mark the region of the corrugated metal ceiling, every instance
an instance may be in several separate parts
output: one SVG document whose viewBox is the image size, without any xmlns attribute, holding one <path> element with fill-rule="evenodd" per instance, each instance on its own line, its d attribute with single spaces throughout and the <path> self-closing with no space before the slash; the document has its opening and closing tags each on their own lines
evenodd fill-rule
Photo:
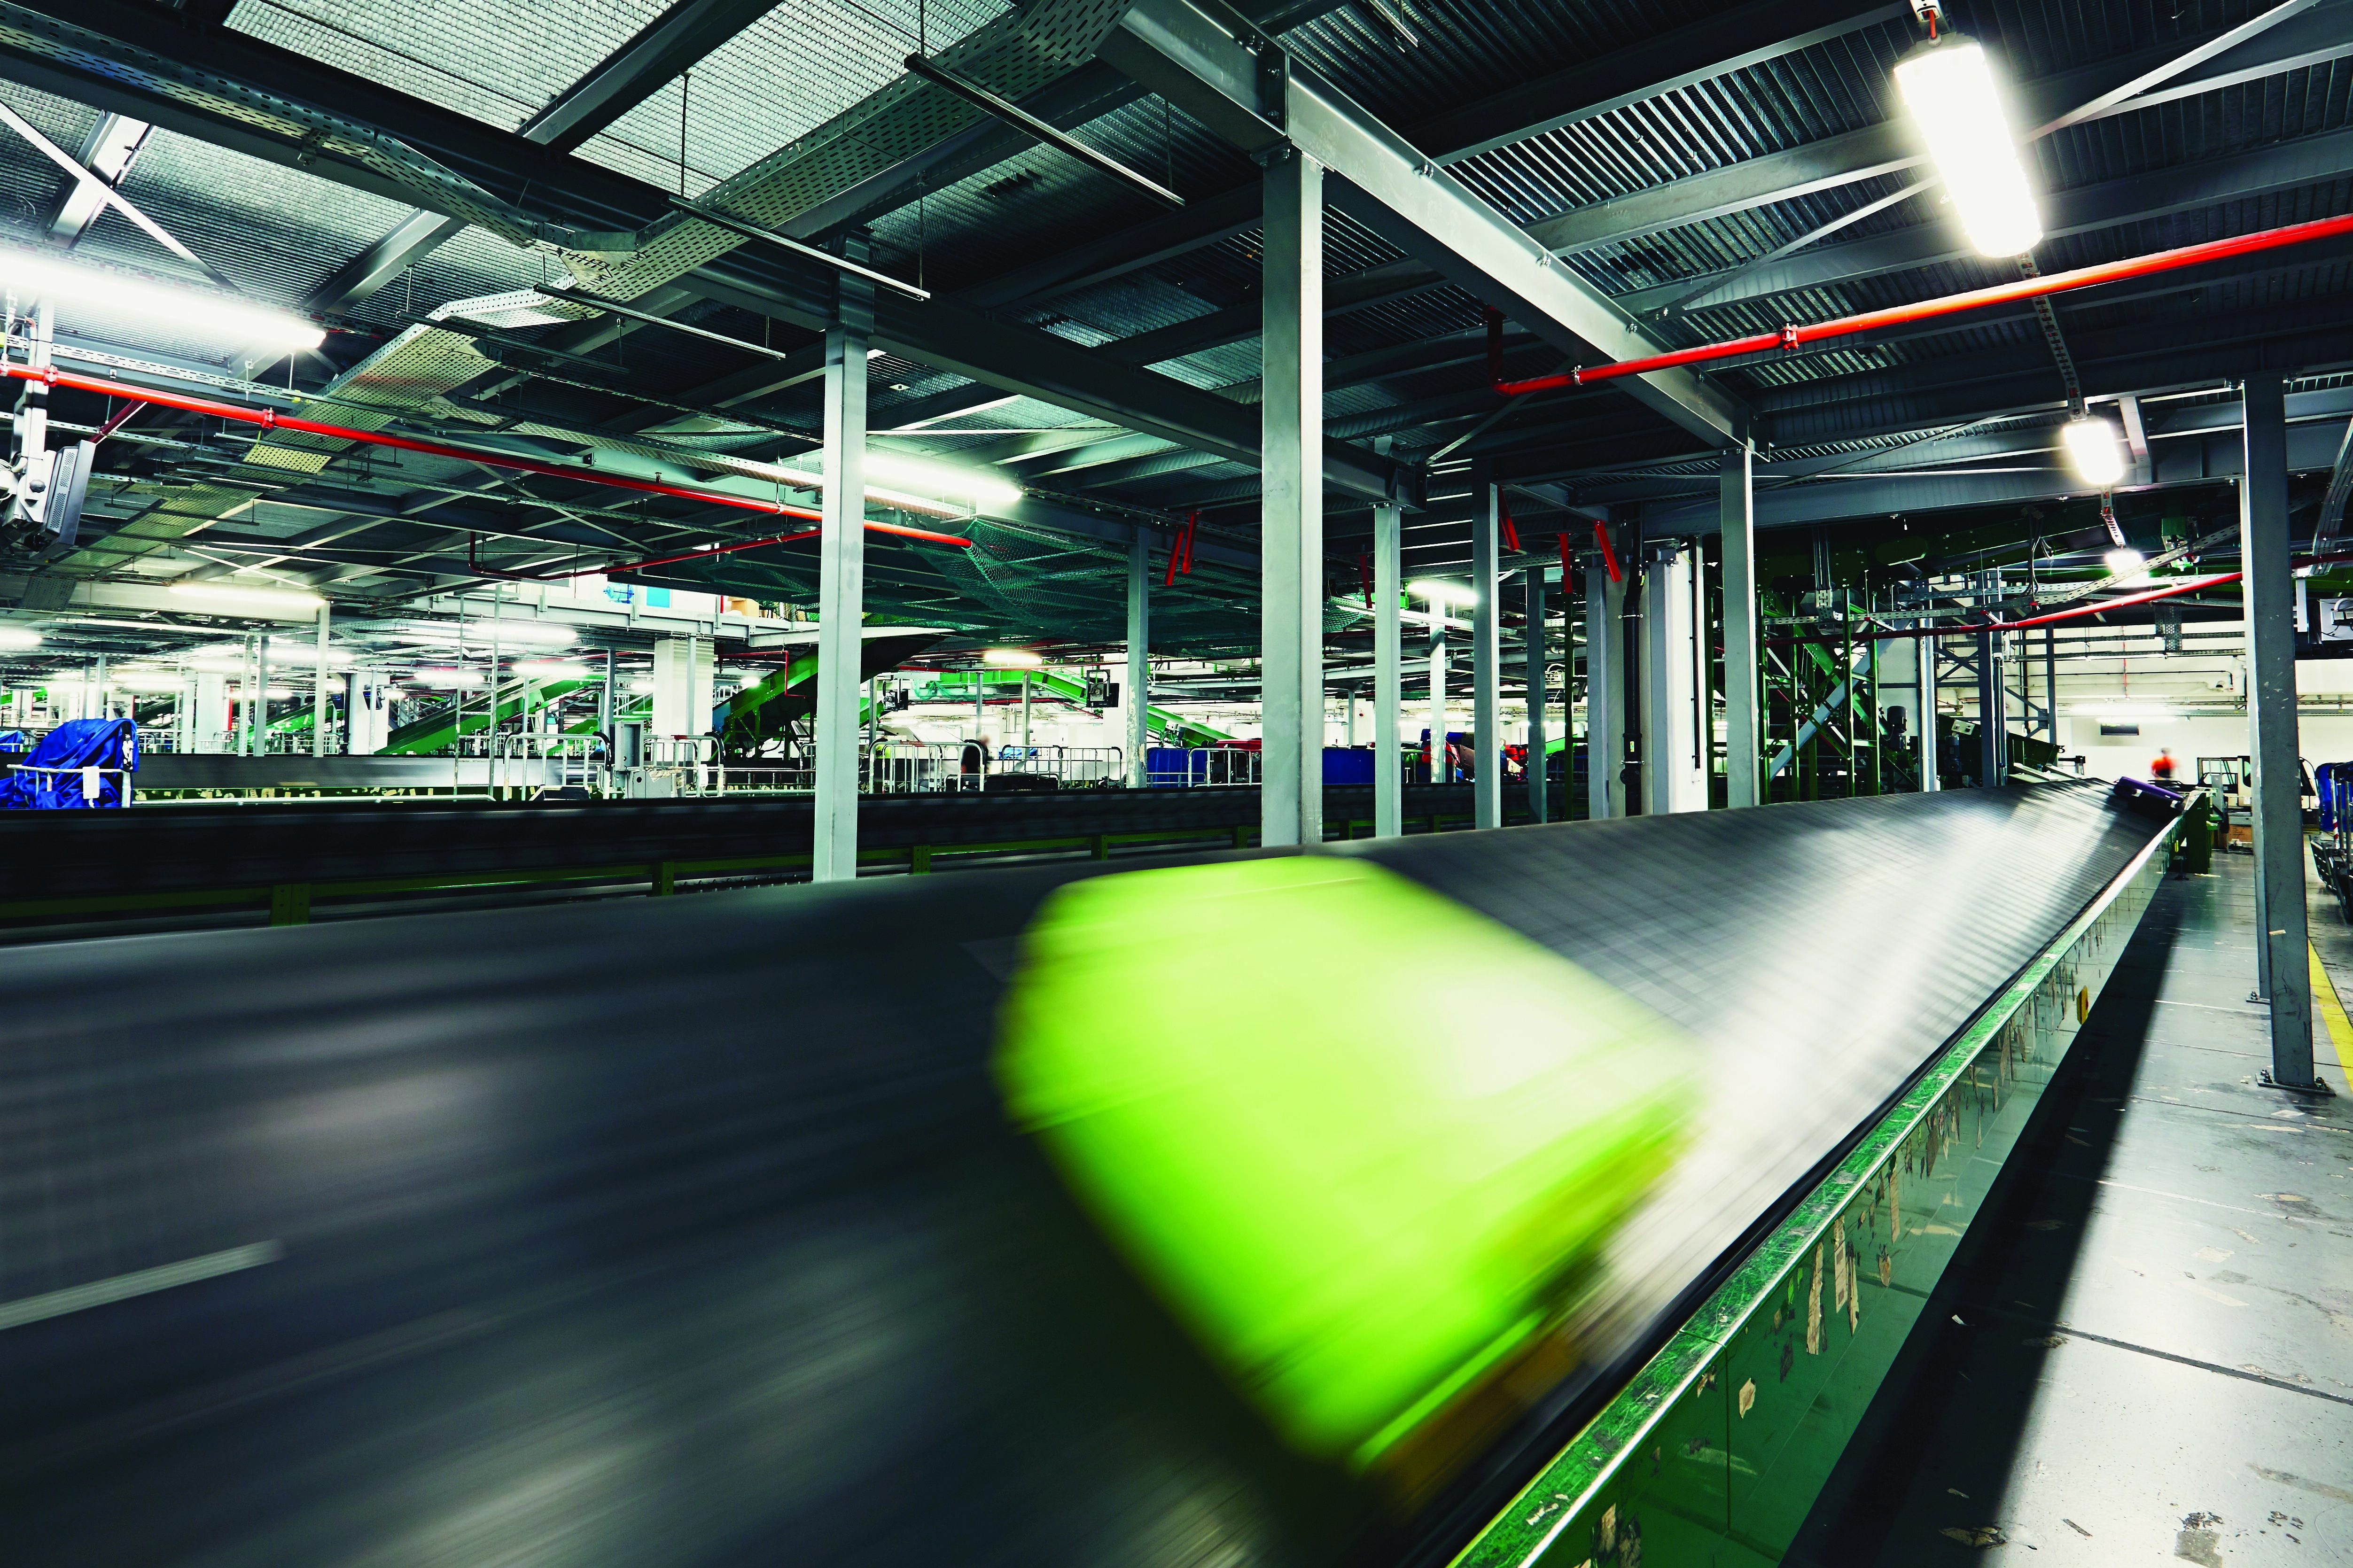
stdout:
<svg viewBox="0 0 2353 1568">
<path fill-rule="evenodd" d="M 1515 221 L 1526 223 L 1878 123 L 1891 112 L 1888 70 L 1912 35 L 1891 21 L 1462 161 L 1453 172 Z M 787 0 L 694 68 L 691 90 L 667 84 L 580 153 L 654 186 L 699 191 L 750 164 L 895 79 L 911 47 L 940 48 L 1004 13 L 1004 0 Z M 241 0 L 231 26 L 500 127 L 515 127 L 661 11 L 661 0 L 576 0 L 560 8 L 504 0 Z M 1387 120 L 1401 126 L 1725 9 L 1708 1 L 1350 0 L 1286 35 L 1286 44 Z M 159 132 L 125 189 L 256 295 L 290 301 L 406 215 L 400 205 Z M 873 224 L 881 265 L 944 294 L 1008 271 L 1051 247 L 1122 229 L 1161 212 L 1147 197 L 1056 151 L 1037 148 L 922 195 Z M 2338 61 L 2065 130 L 2034 153 L 2045 189 L 2065 191 L 2344 129 L 2353 100 L 2353 63 Z M 2263 0 L 1972 0 L 1951 10 L 2023 79 L 2170 44 L 2244 20 Z M 1248 230 L 1042 304 L 1004 306 L 997 316 L 1092 347 L 1248 305 L 1259 290 L 1258 235 Z M 1905 176 L 1881 176 L 1594 249 L 1570 264 L 1606 292 L 1651 289 L 1740 266 L 1894 191 Z M 1398 457 L 1429 452 L 1492 412 L 1476 355 L 1441 353 L 1333 387 L 1326 407 L 1335 432 L 1395 431 Z M 1845 346 L 1725 373 L 1730 384 L 1786 395 L 1810 383 L 2012 353 L 2025 370 L 2048 364 L 2039 334 L 2022 320 L 1966 322 L 1888 343 Z M 1682 342 L 1909 300 L 2013 276 L 2010 264 L 1962 258 L 1699 311 L 1659 329 Z M 1248 184 L 1251 164 L 1187 116 L 1143 96 L 1081 128 L 1082 137 L 1198 201 Z M 2051 241 L 2038 254 L 2046 271 L 2348 208 L 2350 178 Z M 381 321 L 542 279 L 545 261 L 470 229 L 362 309 Z M 651 328 L 595 352 L 574 381 L 682 397 L 748 363 L 733 352 Z M 1326 351 L 1338 361 L 1474 330 L 1480 302 L 1446 284 L 1331 316 Z M 1494 450 L 1525 451 L 1557 439 L 1663 439 L 1674 433 L 1617 398 L 1531 405 L 1498 426 Z M 1174 453 L 1110 468 L 1106 500 L 1148 508 L 1247 495 L 1249 470 Z M 2229 311 L 2343 295 L 2353 263 L 2319 257 L 2208 289 L 2206 309 Z M 997 430 L 1071 424 L 1071 413 L 1018 399 L 944 421 L 918 444 L 990 458 L 1010 449 Z M 58 182 L 37 153 L 0 144 L 0 220 L 25 236 L 44 224 Z M 1256 340 L 1246 337 L 1161 362 L 1159 374 L 1248 398 L 1258 372 Z M 876 363 L 875 422 L 961 384 L 960 377 L 895 359 Z M 1399 252 L 1334 207 L 1327 221 L 1326 275 L 1337 279 L 1400 260 Z M 96 117 L 80 107 L 11 89 L 8 98 L 64 145 L 78 145 Z M 1914 198 L 1840 232 L 1843 244 L 1947 221 L 1931 198 Z M 687 316 L 714 329 L 795 348 L 807 337 L 742 312 L 712 306 Z M 111 216 L 86 241 L 92 253 L 159 268 L 154 246 Z M 2062 305 L 2063 321 L 2088 334 L 2129 323 L 2136 306 Z M 808 383 L 747 409 L 759 417 L 812 422 L 816 390 Z M 1080 467 L 1051 481 L 1072 494 L 1104 482 L 1104 472 Z M 1550 370 L 1556 352 L 1522 344 L 1512 370 Z M 708 444 L 758 447 L 760 433 L 721 430 Z"/>
</svg>

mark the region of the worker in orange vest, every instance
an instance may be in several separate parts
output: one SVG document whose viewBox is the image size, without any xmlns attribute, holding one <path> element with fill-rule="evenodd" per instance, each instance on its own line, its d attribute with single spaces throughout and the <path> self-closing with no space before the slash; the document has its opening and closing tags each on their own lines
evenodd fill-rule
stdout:
<svg viewBox="0 0 2353 1568">
<path fill-rule="evenodd" d="M 2173 779 L 2176 764 L 2170 755 L 2169 749 L 2161 749 L 2159 754 L 2148 764 L 2152 780 L 2160 783 L 2170 783 Z"/>
</svg>

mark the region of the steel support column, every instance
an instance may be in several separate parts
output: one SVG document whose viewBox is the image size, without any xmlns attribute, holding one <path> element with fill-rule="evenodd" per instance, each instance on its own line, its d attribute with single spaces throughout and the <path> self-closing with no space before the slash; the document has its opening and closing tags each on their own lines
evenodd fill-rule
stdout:
<svg viewBox="0 0 2353 1568">
<path fill-rule="evenodd" d="M 1322 372 L 1323 352 L 1323 168 L 1313 160 L 1287 148 L 1269 153 L 1264 172 L 1261 510 L 1263 710 L 1261 844 L 1315 845 L 1322 840 L 1323 675 L 1322 670 L 1323 566 Z"/>
<path fill-rule="evenodd" d="M 2002 689 L 2000 679 L 1996 633 L 1989 631 L 1977 633 L 1979 755 L 1978 765 L 1978 787 L 1996 787 L 2000 782 L 2000 734 L 2004 723 Z"/>
<path fill-rule="evenodd" d="M 1524 596 L 1526 617 L 1524 654 L 1525 662 L 1525 686 L 1528 714 L 1526 763 L 1529 804 L 1533 821 L 1541 825 L 1548 819 L 1548 761 L 1546 747 L 1546 657 L 1545 568 L 1530 565 L 1524 573 Z"/>
<path fill-rule="evenodd" d="M 2046 732 L 2049 742 L 2056 749 L 2060 743 L 2059 710 L 2057 706 L 2056 678 L 2055 627 L 2046 627 L 2044 641 L 2046 717 Z"/>
<path fill-rule="evenodd" d="M 1429 606 L 1430 620 L 1429 649 L 1428 782 L 1433 784 L 1452 783 L 1448 744 L 1447 661 L 1444 605 L 1432 601 Z"/>
<path fill-rule="evenodd" d="M 322 604 L 318 611 L 312 709 L 312 756 L 316 758 L 326 756 L 325 736 L 328 699 L 328 659 L 330 641 L 332 605 Z"/>
<path fill-rule="evenodd" d="M 1940 789 L 1938 725 L 1937 711 L 1939 639 L 1933 637 L 1920 638 L 1915 687 L 1919 707 L 1915 742 L 1923 793 L 1932 793 Z"/>
<path fill-rule="evenodd" d="M 1500 492 L 1483 464 L 1474 469 L 1472 528 L 1472 710 L 1470 743 L 1472 771 L 1474 826 L 1484 829 L 1503 826 L 1499 702 L 1501 663 L 1498 557 L 1500 551 Z"/>
<path fill-rule="evenodd" d="M 261 633 L 248 633 L 247 640 L 248 669 L 247 700 L 242 727 L 244 755 L 253 756 L 265 754 L 267 708 L 266 670 Z M 495 659 L 493 664 L 492 689 L 495 692 Z M 453 757 L 459 749 L 453 739 Z M 462 688 L 459 694 L 462 706 Z M 462 725 L 458 733 L 462 736 Z"/>
<path fill-rule="evenodd" d="M 1375 754 L 1374 759 L 1374 837 L 1383 838 L 1402 837 L 1403 783 L 1399 735 L 1402 703 L 1400 626 L 1402 508 L 1395 504 L 1374 507 Z"/>
<path fill-rule="evenodd" d="M 1587 756 L 1589 816 L 1595 820 L 1623 816 L 1623 636 L 1621 608 L 1625 595 L 1622 582 L 1612 582 L 1604 564 L 1596 560 L 1587 569 Z"/>
<path fill-rule="evenodd" d="M 617 687 L 617 652 L 609 647 L 603 652 L 596 715 L 597 733 L 604 738 L 608 752 L 613 742 Z M 347 712 L 347 727 L 351 721 Z"/>
<path fill-rule="evenodd" d="M 1127 601 L 1125 699 L 1127 763 L 1126 773 L 1129 788 L 1145 787 L 1149 700 L 1149 541 L 1142 529 L 1137 530 L 1130 546 Z"/>
<path fill-rule="evenodd" d="M 2315 1085 L 2301 811 L 2291 542 L 2289 530 L 2284 382 L 2276 373 L 2247 379 L 2243 391 L 2243 476 L 2241 485 L 2242 557 L 2250 647 L 2253 846 L 2258 869 L 2258 947 L 2268 960 L 2267 985 L 2273 1048 L 2272 1080 L 2284 1087 L 2309 1088 Z"/>
<path fill-rule="evenodd" d="M 854 879 L 857 874 L 859 793 L 858 746 L 862 648 L 863 550 L 868 345 L 873 321 L 874 285 L 845 273 L 839 281 L 835 322 L 826 332 L 823 401 L 823 469 L 826 479 L 821 517 L 818 696 L 814 739 L 815 802 L 812 881 Z M 854 238 L 844 247 L 849 260 L 866 261 L 866 244 Z"/>
<path fill-rule="evenodd" d="M 1723 451 L 1719 481 L 1719 507 L 1723 545 L 1725 690 L 1727 730 L 1727 805 L 1736 808 L 1761 803 L 1757 605 L 1754 524 L 1753 446 L 1744 431 L 1742 438 Z"/>
<path fill-rule="evenodd" d="M 1704 809 L 1708 802 L 1694 712 L 1700 700 L 1694 651 L 1698 630 L 1693 616 L 1692 579 L 1700 568 L 1697 548 L 1654 545 L 1644 570 L 1641 637 L 1644 654 L 1641 683 L 1643 721 L 1641 727 L 1642 803 L 1646 816 Z"/>
</svg>

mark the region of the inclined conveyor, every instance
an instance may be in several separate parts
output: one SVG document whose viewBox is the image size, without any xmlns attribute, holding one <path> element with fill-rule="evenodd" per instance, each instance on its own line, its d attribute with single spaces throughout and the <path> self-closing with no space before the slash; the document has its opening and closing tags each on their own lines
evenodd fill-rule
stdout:
<svg viewBox="0 0 2353 1568">
<path fill-rule="evenodd" d="M 1460 1409 L 1426 1422 L 1408 1471 L 1310 1457 L 1288 1446 L 1008 1120 L 990 1058 L 1026 931 L 1057 888 L 1123 868 L 1074 864 L 853 885 L 52 944 L 0 952 L 9 1046 L 0 1058 L 0 1415 L 12 1564 L 367 1563 L 1234 1563 L 1767 1562 L 1796 1529 L 2147 900 L 2170 826 L 2117 810 L 2089 784 L 1904 796 L 1336 846 L 1532 939 L 1680 1032 L 1681 1157 L 1578 1271 L 1575 1310 Z M 1404 1022 L 1437 1042 L 1483 1005 L 1439 966 L 1370 939 L 1358 963 L 1295 973 L 1301 999 L 1356 988 L 1419 999 Z M 1246 1037 L 1263 1016 L 1198 963 L 1201 907 L 1171 905 L 1165 984 L 1124 1001 L 1170 1024 Z"/>
</svg>

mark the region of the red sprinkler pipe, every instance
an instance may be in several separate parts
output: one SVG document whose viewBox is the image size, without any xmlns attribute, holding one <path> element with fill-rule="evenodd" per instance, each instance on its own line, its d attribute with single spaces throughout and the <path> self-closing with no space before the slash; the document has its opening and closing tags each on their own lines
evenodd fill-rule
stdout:
<svg viewBox="0 0 2353 1568">
<path fill-rule="evenodd" d="M 607 486 L 638 493 L 672 497 L 774 515 L 821 521 L 822 513 L 809 509 L 717 491 L 630 478 L 510 454 L 337 426 L 252 407 L 42 367 L 9 364 L 0 367 L 4 377 L 93 392 L 237 422 L 476 463 L 518 471 Z M 969 548 L 974 542 L 965 537 L 894 524 L 869 521 L 867 530 L 933 542 Z"/>
<path fill-rule="evenodd" d="M 1808 325 L 1788 324 L 1777 331 L 1517 382 L 1504 382 L 1495 372 L 1500 363 L 1501 318 L 1492 311 L 1487 315 L 1492 389 L 1508 397 L 1780 349 L 1790 350 L 1822 340 L 1884 330 L 1909 323 L 2352 234 L 2353 215 L 2345 215 L 2047 275 L 2022 278 L 1987 288 Z"/>
<path fill-rule="evenodd" d="M 1604 560 L 1610 581 L 1615 583 L 1623 581 L 1623 574 L 1610 541 L 1606 522 L 1597 521 L 1594 525 L 1594 532 Z"/>
</svg>

